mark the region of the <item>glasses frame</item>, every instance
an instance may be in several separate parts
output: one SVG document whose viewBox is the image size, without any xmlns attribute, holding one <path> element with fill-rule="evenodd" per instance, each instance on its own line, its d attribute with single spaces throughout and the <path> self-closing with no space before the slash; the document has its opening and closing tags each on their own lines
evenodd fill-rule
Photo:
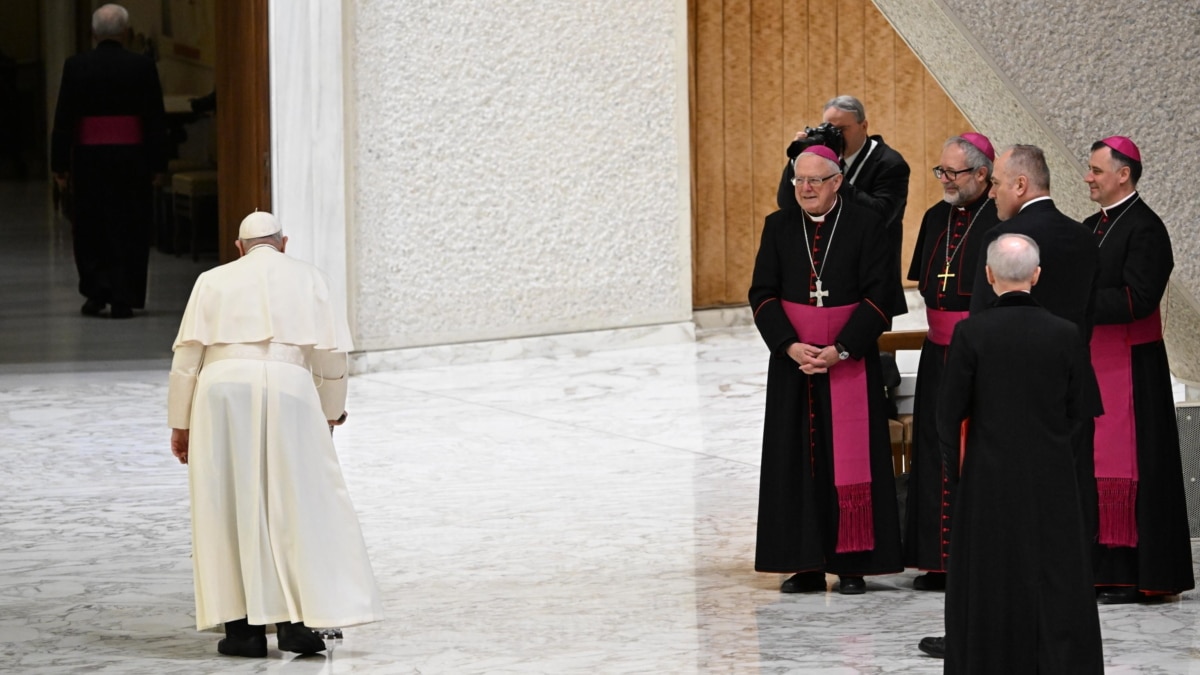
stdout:
<svg viewBox="0 0 1200 675">
<path fill-rule="evenodd" d="M 837 176 L 841 175 L 841 172 L 836 172 L 827 176 L 814 178 L 806 177 L 794 177 L 790 179 L 793 186 L 796 186 L 797 184 L 802 182 L 806 184 L 811 185 L 814 189 L 819 188 L 826 182 Z"/>
<path fill-rule="evenodd" d="M 955 181 L 960 175 L 973 172 L 979 168 L 978 166 L 957 170 L 947 169 L 939 165 L 932 168 L 932 171 L 936 179 L 940 180 L 944 177 L 948 177 L 951 182 Z"/>
</svg>

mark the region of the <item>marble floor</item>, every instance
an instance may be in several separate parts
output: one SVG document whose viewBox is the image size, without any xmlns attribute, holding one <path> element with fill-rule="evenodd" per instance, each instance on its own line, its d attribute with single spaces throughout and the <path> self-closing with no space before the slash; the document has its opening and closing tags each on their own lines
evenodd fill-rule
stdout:
<svg viewBox="0 0 1200 675">
<path fill-rule="evenodd" d="M 941 633 L 942 594 L 911 591 L 911 573 L 869 579 L 867 595 L 780 595 L 780 576 L 752 572 L 759 436 L 764 374 L 761 344 L 751 328 L 710 332 L 690 344 L 358 376 L 352 381 L 351 420 L 336 434 L 341 458 L 384 596 L 388 620 L 352 629 L 324 655 L 297 659 L 274 650 L 262 661 L 232 659 L 215 654 L 216 635 L 193 630 L 186 470 L 170 457 L 164 420 L 164 370 L 0 374 L 0 426 L 6 461 L 0 465 L 0 636 L 4 672 L 208 673 L 215 672 L 382 673 L 937 673 L 941 664 L 914 649 L 921 636 Z M 1200 600 L 1187 594 L 1165 605 L 1100 607 L 1109 673 L 1200 673 Z"/>
<path fill-rule="evenodd" d="M 781 576 L 752 571 L 765 358 L 753 327 L 702 331 L 695 343 L 367 374 L 352 378 L 349 420 L 335 438 L 384 598 L 387 620 L 351 629 L 324 654 L 300 659 L 273 648 L 263 661 L 217 656 L 217 634 L 194 631 L 186 468 L 171 458 L 165 424 L 166 366 L 153 323 L 83 319 L 69 293 L 70 273 L 38 289 L 56 302 L 0 299 L 5 335 L 19 313 L 24 326 L 43 326 L 55 344 L 81 344 L 101 329 L 113 333 L 97 347 L 46 349 L 6 334 L 8 354 L 0 376 L 0 673 L 401 673 L 940 673 L 942 662 L 920 655 L 915 645 L 922 636 L 941 633 L 943 594 L 911 591 L 912 572 L 868 579 L 867 595 L 780 595 Z M 1108 673 L 1200 673 L 1200 595 L 1189 593 L 1165 605 L 1100 607 Z M 36 265 L 8 256 L 4 274 L 22 274 L 7 265 Z"/>
</svg>

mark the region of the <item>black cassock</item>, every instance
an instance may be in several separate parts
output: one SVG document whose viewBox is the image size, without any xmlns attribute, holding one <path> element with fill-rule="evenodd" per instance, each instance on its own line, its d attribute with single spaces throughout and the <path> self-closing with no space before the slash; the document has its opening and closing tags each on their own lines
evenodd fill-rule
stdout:
<svg viewBox="0 0 1200 675">
<path fill-rule="evenodd" d="M 1135 585 L 1144 590 L 1162 593 L 1175 593 L 1194 588 L 1189 528 L 1173 396 L 1166 350 L 1162 340 L 1130 347 L 1139 480 L 1136 504 L 1138 546 L 1112 548 L 1096 544 L 1093 550 L 1097 585 Z M 1100 272 L 1095 301 L 1095 325 L 1127 324 L 1157 311 L 1173 267 L 1172 247 L 1166 227 L 1158 216 L 1136 195 L 1108 212 L 1108 222 L 1101 223 L 1101 212 L 1089 217 L 1084 223 L 1099 244 Z"/>
<path fill-rule="evenodd" d="M 898 517 L 885 400 L 876 340 L 891 322 L 884 309 L 891 287 L 888 242 L 880 235 L 880 216 L 867 208 L 839 199 L 840 211 L 836 208 L 818 229 L 798 208 L 775 212 L 766 218 L 749 295 L 757 326 L 771 354 L 768 368 L 755 570 L 784 573 L 817 570 L 848 576 L 891 573 L 902 570 Z M 826 374 L 805 375 L 785 351 L 798 339 L 780 301 L 816 305 L 810 293 L 815 291 L 814 265 L 820 274 L 825 306 L 855 306 L 852 315 L 835 340 L 865 364 L 868 392 L 870 469 L 874 549 L 862 552 L 836 554 L 839 514 L 832 466 L 829 379 Z M 819 235 L 816 255 L 810 264 L 808 246 Z"/>
<path fill-rule="evenodd" d="M 1076 326 L 1039 307 L 1027 293 L 1006 293 L 990 308 L 957 324 L 938 401 L 938 434 L 952 482 L 958 479 L 960 420 L 970 417 L 961 480 L 957 481 L 947 581 L 945 673 L 973 675 L 1028 673 L 1069 673 L 1076 675 L 1104 672 L 1101 639 L 1088 546 L 1075 477 L 1073 436 L 1079 420 L 1088 415 L 1083 392 L 1090 371 Z"/>
<path fill-rule="evenodd" d="M 106 39 L 93 50 L 68 58 L 64 65 L 52 136 L 51 165 L 54 172 L 72 172 L 74 251 L 82 295 L 94 300 L 144 308 L 152 217 L 152 174 L 166 170 L 166 125 L 162 91 L 154 61 L 126 50 L 117 42 Z M 79 144 L 80 121 L 86 118 L 128 116 L 139 118 L 143 142 L 135 144 Z"/>
<path fill-rule="evenodd" d="M 884 142 L 882 136 L 876 135 L 868 138 L 851 166 L 845 167 L 843 182 L 838 193 L 844 198 L 868 208 L 883 216 L 881 227 L 891 247 L 889 281 L 894 284 L 889 293 L 888 305 L 882 308 L 892 316 L 904 314 L 908 309 L 900 275 L 903 232 L 903 219 L 906 208 L 910 174 L 910 168 L 900 154 Z M 799 208 L 791 181 L 794 176 L 794 167 L 789 161 L 784 167 L 777 193 L 777 204 L 782 209 Z"/>
<path fill-rule="evenodd" d="M 947 347 L 926 339 L 922 347 L 917 376 L 913 413 L 913 441 L 910 473 L 907 487 L 904 565 L 926 571 L 945 571 L 948 543 L 947 530 L 951 516 L 952 496 L 943 468 L 936 429 L 936 401 L 945 363 Z M 907 278 L 916 282 L 927 307 L 933 311 L 968 312 L 979 257 L 983 254 L 983 239 L 998 221 L 994 202 L 985 193 L 963 210 L 942 201 L 930 208 L 924 216 Z"/>
</svg>

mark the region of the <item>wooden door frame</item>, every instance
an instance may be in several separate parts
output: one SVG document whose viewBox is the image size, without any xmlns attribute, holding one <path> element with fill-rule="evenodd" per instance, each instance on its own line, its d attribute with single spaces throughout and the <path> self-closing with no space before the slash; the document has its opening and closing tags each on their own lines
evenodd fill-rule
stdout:
<svg viewBox="0 0 1200 675">
<path fill-rule="evenodd" d="M 215 0 L 216 48 L 215 88 L 217 101 L 216 124 L 218 179 L 218 220 L 219 258 L 222 263 L 235 259 L 238 255 L 233 244 L 241 218 L 255 210 L 272 210 L 270 98 L 268 21 L 268 0 Z"/>
</svg>

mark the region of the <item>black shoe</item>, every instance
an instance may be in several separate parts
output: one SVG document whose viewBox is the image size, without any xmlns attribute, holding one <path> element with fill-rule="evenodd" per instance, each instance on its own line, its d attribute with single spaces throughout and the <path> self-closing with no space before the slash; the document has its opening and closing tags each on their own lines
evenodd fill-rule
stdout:
<svg viewBox="0 0 1200 675">
<path fill-rule="evenodd" d="M 913 588 L 916 590 L 926 591 L 941 590 L 945 590 L 946 586 L 946 573 L 942 572 L 929 572 L 915 577 L 913 581 Z"/>
<path fill-rule="evenodd" d="M 945 636 L 942 637 L 925 637 L 920 640 L 918 647 L 921 651 L 930 656 L 945 659 Z"/>
<path fill-rule="evenodd" d="M 866 591 L 865 581 L 863 577 L 844 576 L 840 576 L 839 593 L 843 595 L 855 595 L 864 594 Z"/>
<path fill-rule="evenodd" d="M 277 630 L 278 645 L 280 650 L 304 654 L 313 654 L 325 650 L 326 646 L 323 640 L 301 622 L 284 622 L 276 624 Z"/>
<path fill-rule="evenodd" d="M 235 621 L 225 623 L 226 638 L 219 641 L 217 648 L 219 653 L 225 655 L 258 658 L 267 657 L 267 646 L 265 634 L 265 626 L 250 626 L 245 618 Z"/>
<path fill-rule="evenodd" d="M 1146 596 L 1141 594 L 1136 586 L 1123 586 L 1119 587 L 1106 587 L 1097 594 L 1097 602 L 1101 604 L 1129 604 L 1143 602 Z"/>
<path fill-rule="evenodd" d="M 133 317 L 133 310 L 127 305 L 113 304 L 110 313 L 110 317 L 114 319 L 124 319 Z"/>
<path fill-rule="evenodd" d="M 825 573 L 821 571 L 813 571 L 809 572 L 802 572 L 794 575 L 783 582 L 780 589 L 782 593 L 824 592 L 826 589 Z"/>
<path fill-rule="evenodd" d="M 89 298 L 83 305 L 80 310 L 82 315 L 89 316 L 98 316 L 103 312 L 106 303 Z"/>
</svg>

